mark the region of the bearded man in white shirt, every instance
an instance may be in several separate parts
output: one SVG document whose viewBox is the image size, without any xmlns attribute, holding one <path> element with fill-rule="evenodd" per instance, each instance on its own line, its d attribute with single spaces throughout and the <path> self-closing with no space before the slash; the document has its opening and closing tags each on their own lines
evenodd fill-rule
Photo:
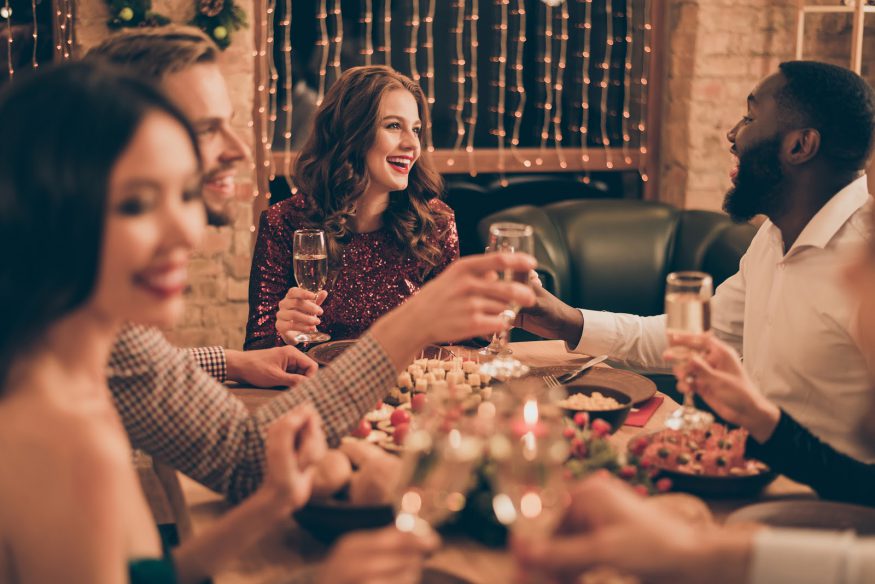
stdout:
<svg viewBox="0 0 875 584">
<path fill-rule="evenodd" d="M 871 153 L 875 128 L 875 93 L 861 77 L 843 68 L 821 63 L 797 61 L 780 64 L 780 70 L 761 81 L 747 99 L 747 113 L 726 135 L 739 165 L 730 173 L 733 184 L 724 201 L 724 208 L 735 220 L 746 221 L 760 213 L 767 217 L 740 263 L 739 271 L 718 288 L 711 303 L 713 333 L 743 354 L 745 370 L 765 395 L 823 440 L 839 450 L 859 459 L 871 459 L 870 451 L 850 429 L 856 427 L 867 410 L 869 381 L 865 359 L 855 341 L 852 326 L 856 305 L 839 283 L 839 273 L 868 234 L 867 209 L 873 204 L 867 190 L 864 169 Z M 523 328 L 542 336 L 564 339 L 570 350 L 588 354 L 607 354 L 623 364 L 644 369 L 664 369 L 669 365 L 661 358 L 666 347 L 665 316 L 646 317 L 575 309 L 540 288 L 536 307 L 524 311 Z"/>
</svg>

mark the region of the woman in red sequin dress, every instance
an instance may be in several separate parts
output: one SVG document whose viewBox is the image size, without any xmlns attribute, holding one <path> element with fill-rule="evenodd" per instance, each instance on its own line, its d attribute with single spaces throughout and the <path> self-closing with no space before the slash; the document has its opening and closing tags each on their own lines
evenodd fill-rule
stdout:
<svg viewBox="0 0 875 584">
<path fill-rule="evenodd" d="M 297 162 L 295 172 L 296 193 L 262 213 L 250 276 L 249 309 L 245 349 L 258 349 L 282 344 L 298 331 L 320 330 L 329 333 L 333 339 L 356 338 L 379 317 L 404 301 L 458 257 L 458 239 L 452 210 L 439 199 L 443 183 L 420 146 L 429 120 L 427 104 L 421 89 L 408 78 L 383 65 L 348 69 L 330 89 L 316 115 L 314 129 Z M 292 233 L 299 228 L 320 228 L 326 231 L 329 260 L 329 280 L 326 290 L 315 295 L 297 287 L 293 273 Z"/>
</svg>

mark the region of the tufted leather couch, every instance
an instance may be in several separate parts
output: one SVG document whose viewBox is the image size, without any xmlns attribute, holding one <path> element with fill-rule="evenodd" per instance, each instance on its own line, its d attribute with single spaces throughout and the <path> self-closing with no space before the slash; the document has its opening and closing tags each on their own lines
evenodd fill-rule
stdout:
<svg viewBox="0 0 875 584">
<path fill-rule="evenodd" d="M 478 226 L 481 242 L 485 245 L 490 224 L 497 221 L 511 221 L 531 224 L 535 231 L 536 254 L 544 286 L 571 306 L 644 315 L 662 314 L 665 277 L 669 272 L 681 270 L 700 270 L 711 274 L 716 286 L 737 271 L 740 258 L 746 250 L 756 230 L 749 224 L 735 224 L 725 215 L 709 211 L 683 210 L 661 203 L 632 200 L 589 199 L 557 202 L 542 206 L 523 205 L 503 210 L 485 217 Z"/>
</svg>

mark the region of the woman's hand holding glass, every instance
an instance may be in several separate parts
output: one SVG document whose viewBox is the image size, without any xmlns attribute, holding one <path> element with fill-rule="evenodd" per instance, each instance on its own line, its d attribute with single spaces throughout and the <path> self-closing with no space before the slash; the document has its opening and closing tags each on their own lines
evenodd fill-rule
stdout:
<svg viewBox="0 0 875 584">
<path fill-rule="evenodd" d="M 687 347 L 691 352 L 689 357 L 675 363 L 674 372 L 678 380 L 678 390 L 698 394 L 723 420 L 746 428 L 756 440 L 762 443 L 770 437 L 780 419 L 780 409 L 763 396 L 746 373 L 738 354 L 728 345 L 710 335 L 703 340 L 693 338 L 676 340 L 676 345 Z M 668 350 L 664 357 L 671 360 L 672 350 Z"/>
<path fill-rule="evenodd" d="M 327 297 L 328 293 L 324 290 L 314 293 L 299 287 L 294 287 L 289 289 L 284 299 L 280 301 L 275 324 L 278 334 L 289 344 L 295 344 L 299 342 L 296 338 L 303 333 L 315 332 L 321 321 L 319 317 L 324 313 L 321 307 Z"/>
</svg>

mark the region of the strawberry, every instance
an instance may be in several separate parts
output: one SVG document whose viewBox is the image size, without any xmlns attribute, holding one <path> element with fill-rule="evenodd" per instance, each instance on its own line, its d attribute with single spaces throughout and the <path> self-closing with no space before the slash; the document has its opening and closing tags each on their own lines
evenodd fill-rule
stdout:
<svg viewBox="0 0 875 584">
<path fill-rule="evenodd" d="M 574 423 L 580 427 L 585 427 L 589 421 L 589 417 L 587 412 L 578 412 L 574 417 Z"/>
<path fill-rule="evenodd" d="M 410 416 L 408 412 L 404 409 L 399 408 L 392 412 L 390 419 L 390 423 L 394 426 L 397 427 L 403 424 L 408 424 L 410 420 Z"/>
<path fill-rule="evenodd" d="M 426 402 L 426 394 L 422 393 L 416 393 L 411 399 L 411 407 L 414 412 L 421 412 L 425 408 Z"/>
<path fill-rule="evenodd" d="M 371 424 L 365 419 L 361 419 L 357 427 L 351 433 L 353 437 L 360 438 L 367 438 L 371 431 Z"/>
<path fill-rule="evenodd" d="M 612 428 L 610 424 L 605 421 L 601 419 L 594 419 L 591 425 L 592 432 L 598 437 L 604 437 L 611 433 Z"/>
</svg>

